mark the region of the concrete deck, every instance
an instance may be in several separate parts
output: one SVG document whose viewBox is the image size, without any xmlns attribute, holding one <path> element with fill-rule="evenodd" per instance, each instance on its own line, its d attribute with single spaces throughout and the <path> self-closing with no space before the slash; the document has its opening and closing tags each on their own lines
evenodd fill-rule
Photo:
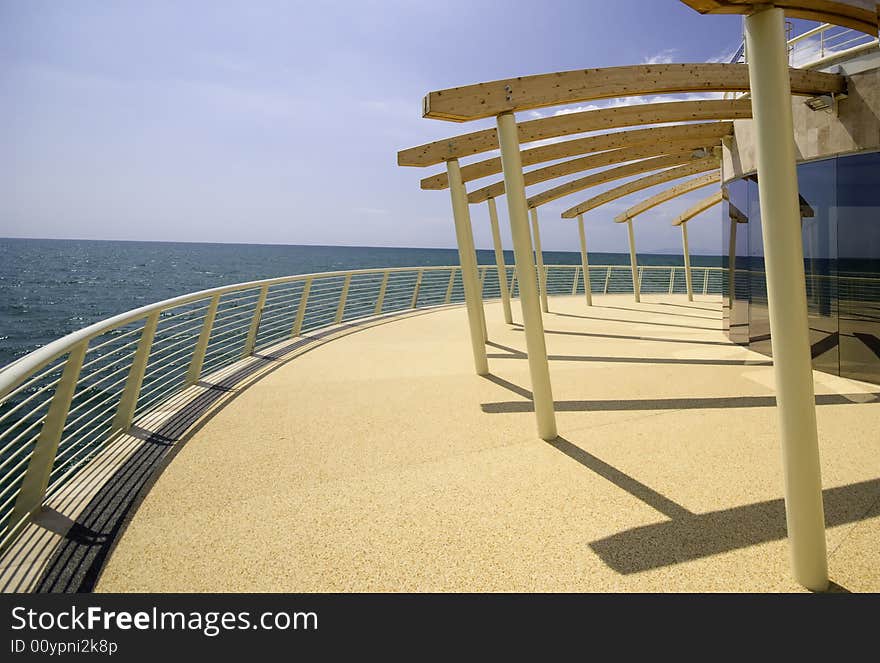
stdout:
<svg viewBox="0 0 880 663">
<path fill-rule="evenodd" d="M 636 305 L 630 296 L 598 296 L 589 310 L 581 297 L 553 297 L 544 320 L 561 438 L 549 444 L 536 437 L 521 327 L 503 325 L 500 304 L 488 304 L 490 379 L 474 376 L 463 307 L 390 322 L 339 338 L 298 357 L 253 384 L 213 417 L 182 447 L 145 498 L 104 569 L 97 590 L 111 592 L 242 591 L 799 591 L 789 572 L 771 366 L 766 357 L 728 343 L 721 330 L 718 298 L 646 296 Z M 839 589 L 880 592 L 880 387 L 815 372 L 831 576 Z"/>
</svg>

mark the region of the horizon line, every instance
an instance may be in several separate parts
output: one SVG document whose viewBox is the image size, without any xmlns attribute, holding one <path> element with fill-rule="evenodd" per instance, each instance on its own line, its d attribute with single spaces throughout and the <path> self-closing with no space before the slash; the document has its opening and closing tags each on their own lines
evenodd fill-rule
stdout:
<svg viewBox="0 0 880 663">
<path fill-rule="evenodd" d="M 386 249 L 457 251 L 457 247 L 430 247 L 408 246 L 326 244 L 306 244 L 251 242 L 231 242 L 209 241 L 179 240 L 153 240 L 57 237 L 28 237 L 0 236 L 0 240 L 60 241 L 109 242 L 144 243 L 175 244 L 196 244 L 242 246 L 274 246 L 324 248 Z M 657 250 L 637 252 L 643 255 L 682 255 L 681 252 Z M 579 254 L 579 250 L 544 249 L 543 253 L 568 253 Z M 594 254 L 625 254 L 629 251 L 599 251 L 587 251 Z M 697 253 L 691 252 L 690 256 L 722 257 L 722 254 L 704 253 Z M 487 248 L 476 248 L 477 251 L 494 251 L 493 247 Z M 513 252 L 513 248 L 504 248 L 504 252 Z"/>
</svg>

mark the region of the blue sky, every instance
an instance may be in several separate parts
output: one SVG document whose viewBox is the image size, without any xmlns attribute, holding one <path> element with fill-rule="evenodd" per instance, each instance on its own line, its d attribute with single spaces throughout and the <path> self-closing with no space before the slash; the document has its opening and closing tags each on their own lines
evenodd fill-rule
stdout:
<svg viewBox="0 0 880 663">
<path fill-rule="evenodd" d="M 526 2 L 376 0 L 353 2 L 164 2 L 0 0 L 0 231 L 0 236 L 438 247 L 455 246 L 448 191 L 420 191 L 419 179 L 438 170 L 396 167 L 396 150 L 487 126 L 485 121 L 463 125 L 421 119 L 420 102 L 429 90 L 525 74 L 656 61 L 696 62 L 722 58 L 739 46 L 741 18 L 700 16 L 676 0 L 590 0 Z M 681 235 L 668 221 L 685 207 L 712 191 L 706 188 L 636 221 L 639 251 L 679 248 Z M 597 188 L 541 208 L 543 244 L 546 250 L 577 250 L 576 226 L 559 218 L 560 211 L 603 189 Z M 591 250 L 625 250 L 625 229 L 610 220 L 617 211 L 607 206 L 586 215 Z M 721 242 L 717 209 L 690 223 L 692 252 L 717 252 Z M 485 205 L 471 206 L 477 247 L 491 247 Z M 529 189 L 529 194 L 560 182 L 555 181 Z M 622 207 L 638 202 L 638 197 L 623 199 Z"/>
</svg>

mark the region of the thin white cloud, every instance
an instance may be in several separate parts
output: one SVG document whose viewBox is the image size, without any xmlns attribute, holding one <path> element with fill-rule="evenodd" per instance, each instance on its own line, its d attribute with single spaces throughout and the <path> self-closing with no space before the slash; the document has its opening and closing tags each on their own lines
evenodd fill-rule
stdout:
<svg viewBox="0 0 880 663">
<path fill-rule="evenodd" d="M 664 49 L 653 55 L 643 59 L 643 64 L 668 64 L 673 62 L 679 49 L 671 48 L 667 49 Z"/>
</svg>

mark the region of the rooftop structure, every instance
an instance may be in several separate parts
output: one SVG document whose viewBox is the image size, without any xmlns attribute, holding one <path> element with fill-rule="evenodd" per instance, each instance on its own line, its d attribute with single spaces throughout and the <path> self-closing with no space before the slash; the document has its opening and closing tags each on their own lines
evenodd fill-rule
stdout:
<svg viewBox="0 0 880 663">
<path fill-rule="evenodd" d="M 878 589 L 878 506 L 875 385 L 813 369 L 811 361 L 837 345 L 843 332 L 816 327 L 811 316 L 844 300 L 827 289 L 872 279 L 812 269 L 805 274 L 804 246 L 838 206 L 840 224 L 874 206 L 871 188 L 855 184 L 880 146 L 876 4 L 862 0 L 761 3 L 693 0 L 699 12 L 745 13 L 745 62 L 636 65 L 518 77 L 429 92 L 422 101 L 424 118 L 456 122 L 495 117 L 497 126 L 399 151 L 398 165 L 446 168 L 421 179 L 423 190 L 449 189 L 460 266 L 309 274 L 223 287 L 143 307 L 58 340 L 0 371 L 0 417 L 3 586 L 7 591 L 105 589 L 109 591 L 455 589 L 615 590 Z M 634 227 L 646 212 L 686 193 L 709 187 L 715 192 L 673 221 L 682 229 L 683 269 L 639 266 Z M 820 56 L 807 67 L 791 67 L 784 13 L 864 31 L 871 41 Z M 555 223 L 577 219 L 580 266 L 544 265 L 540 231 L 541 207 L 554 200 L 626 179 L 572 204 Z M 626 197 L 629 206 L 612 220 L 626 226 L 631 258 L 629 266 L 590 265 L 584 216 Z M 845 208 L 798 187 L 799 161 L 830 157 L 859 171 L 840 180 L 861 195 Z M 691 266 L 686 227 L 698 214 L 720 203 L 726 269 Z M 709 91 L 727 98 L 640 104 L 517 122 L 515 112 L 599 100 Z M 469 206 L 487 203 L 497 265 L 477 265 Z M 737 345 L 737 329 L 750 328 L 763 301 L 773 359 Z M 505 200 L 516 260 L 512 270 L 503 261 L 497 199 Z M 738 296 L 742 239 L 747 240 L 749 294 L 745 315 Z M 859 313 L 850 336 L 869 348 L 873 317 Z M 525 188 L 571 175 L 571 179 L 528 195 Z M 467 183 L 501 173 L 502 180 L 467 188 Z M 459 162 L 498 148 L 500 157 Z M 523 149 L 520 145 L 547 138 L 557 142 Z M 788 536 L 791 575 L 781 540 Z"/>
</svg>

